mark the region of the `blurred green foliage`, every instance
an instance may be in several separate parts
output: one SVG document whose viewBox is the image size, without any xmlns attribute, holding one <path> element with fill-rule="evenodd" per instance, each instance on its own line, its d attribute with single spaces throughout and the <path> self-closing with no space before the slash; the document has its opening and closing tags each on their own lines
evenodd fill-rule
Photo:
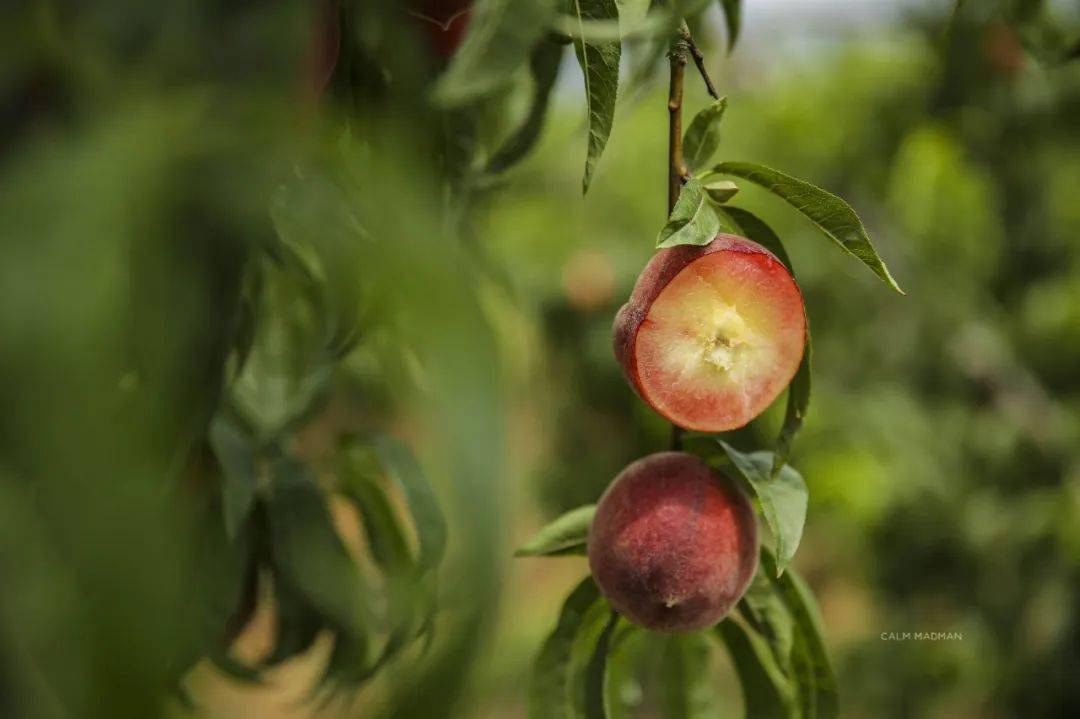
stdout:
<svg viewBox="0 0 1080 719">
<path fill-rule="evenodd" d="M 631 394 L 611 356 L 610 321 L 648 257 L 665 211 L 665 95 L 656 89 L 623 101 L 588 199 L 580 199 L 583 106 L 576 88 L 559 86 L 543 140 L 529 161 L 497 185 L 473 188 L 474 216 L 448 188 L 466 152 L 490 153 L 528 109 L 529 79 L 512 86 L 466 128 L 454 113 L 432 117 L 419 110 L 433 71 L 415 60 L 409 31 L 368 39 L 383 54 L 393 49 L 404 91 L 383 93 L 377 78 L 360 77 L 341 102 L 363 119 L 332 143 L 350 177 L 330 192 L 320 173 L 295 161 L 331 147 L 297 95 L 297 71 L 309 46 L 306 4 L 37 2 L 0 9 L 0 712 L 4 716 L 150 717 L 235 611 L 236 559 L 191 458 L 223 397 L 252 296 L 273 310 L 249 339 L 259 346 L 232 396 L 273 432 L 295 419 L 296 443 L 334 434 L 319 422 L 342 411 L 351 431 L 392 430 L 413 439 L 449 516 L 450 546 L 439 594 L 450 620 L 438 626 L 434 654 L 406 656 L 373 691 L 373 705 L 392 716 L 431 716 L 457 701 L 469 716 L 523 716 L 528 666 L 541 635 L 555 623 L 561 596 L 584 572 L 579 560 L 510 560 L 513 540 L 563 510 L 593 501 L 622 466 L 667 444 L 668 427 Z M 939 8 L 875 35 L 763 58 L 736 53 L 716 78 L 730 99 L 719 157 L 775 165 L 846 196 L 859 211 L 908 296 L 893 296 L 788 209 L 744 182 L 738 198 L 780 231 L 804 289 L 815 338 L 815 399 L 792 456 L 811 488 L 807 534 L 795 562 L 820 599 L 846 716 L 1063 716 L 1079 708 L 1080 642 L 1080 213 L 1080 63 L 1059 62 L 1077 35 L 1077 14 L 1061 7 L 1045 22 L 1020 0 Z M 276 235 L 315 252 L 289 259 L 320 274 L 325 294 L 312 298 L 267 247 Z M 656 716 L 666 700 L 630 675 L 619 690 L 628 715 Z M 321 364 L 328 349 L 350 351 L 318 387 L 297 386 L 292 370 Z M 782 404 L 731 439 L 771 443 L 782 419 Z M 890 641 L 883 633 L 961 632 L 960 641 Z M 658 643 L 638 635 L 623 649 L 659 663 Z M 341 205 L 363 209 L 365 232 L 350 229 Z M 723 665 L 715 683 L 737 704 L 730 666 Z M 192 694 L 196 705 L 225 717 L 213 692 Z M 704 92 L 691 82 L 690 108 L 705 106 Z M 300 396 L 309 411 L 294 415 L 284 399 Z M 299 352 L 283 358 L 272 349 L 279 340 Z M 692 656 L 701 648 L 671 644 L 667 651 Z M 348 328 L 366 327 L 358 345 Z"/>
</svg>

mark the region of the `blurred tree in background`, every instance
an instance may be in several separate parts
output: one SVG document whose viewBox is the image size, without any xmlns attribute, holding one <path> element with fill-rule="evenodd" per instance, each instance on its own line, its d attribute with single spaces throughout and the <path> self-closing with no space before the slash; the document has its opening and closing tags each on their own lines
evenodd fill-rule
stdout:
<svg viewBox="0 0 1080 719">
<path fill-rule="evenodd" d="M 318 10 L 305 3 L 20 3 L 0 10 L 0 592 L 0 715 L 105 717 L 203 713 L 213 716 L 446 716 L 523 717 L 528 664 L 564 593 L 582 574 L 580 559 L 510 562 L 511 549 L 546 518 L 593 500 L 628 461 L 666 446 L 668 428 L 628 391 L 610 352 L 610 320 L 648 256 L 664 208 L 665 95 L 653 87 L 622 99 L 615 132 L 588 199 L 580 199 L 583 106 L 565 60 L 540 145 L 522 166 L 484 185 L 461 182 L 479 158 L 488 161 L 526 112 L 534 82 L 528 73 L 469 117 L 423 104 L 443 62 L 422 44 L 423 30 L 380 1 L 360 4 L 339 35 L 343 64 L 327 79 L 319 71 L 328 44 Z M 813 497 L 805 544 L 795 563 L 819 596 L 847 717 L 1068 716 L 1080 706 L 1080 403 L 1080 61 L 1080 16 L 1064 2 L 937 2 L 882 29 L 738 53 L 715 73 L 733 103 L 724 128 L 724 153 L 790 169 L 851 199 L 909 296 L 866 291 L 875 280 L 815 239 L 793 213 L 776 222 L 798 269 L 816 339 L 815 404 L 793 453 Z M 437 590 L 419 566 L 433 527 L 388 480 L 403 466 L 424 471 L 451 528 Z M 281 498 L 313 509 L 312 525 L 338 529 L 289 544 L 273 510 Z M 628 676 L 622 693 L 629 716 L 667 716 L 649 682 Z M 312 688 L 380 668 L 357 697 L 310 697 Z M 355 576 L 365 606 L 337 613 L 341 576 Z M 743 430 L 746 437 L 775 437 L 783 404 Z M 960 641 L 890 641 L 901 632 L 960 632 Z M 723 699 L 739 695 L 727 666 L 714 667 Z M 375 468 L 389 445 L 419 457 Z M 696 37 L 720 36 L 719 17 L 707 14 Z M 423 621 L 433 594 L 441 610 L 434 634 Z M 747 186 L 740 196 L 752 210 L 771 201 Z M 334 110 L 315 111 L 324 78 Z M 248 664 L 273 664 L 255 685 Z M 370 70 L 375 56 L 396 82 Z"/>
</svg>

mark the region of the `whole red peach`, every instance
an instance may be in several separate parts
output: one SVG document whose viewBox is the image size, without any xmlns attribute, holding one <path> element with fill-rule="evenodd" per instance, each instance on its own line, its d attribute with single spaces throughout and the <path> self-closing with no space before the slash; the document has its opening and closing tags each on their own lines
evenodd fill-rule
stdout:
<svg viewBox="0 0 1080 719">
<path fill-rule="evenodd" d="M 628 302 L 619 310 L 614 323 L 614 351 L 626 377 L 639 396 L 669 421 L 686 429 L 708 432 L 728 431 L 745 425 L 765 410 L 791 381 L 800 363 L 806 340 L 806 320 L 801 292 L 783 263 L 764 247 L 740 236 L 721 234 L 705 246 L 682 245 L 660 250 L 641 272 Z"/>
<path fill-rule="evenodd" d="M 758 541 L 756 521 L 751 503 L 730 479 L 710 469 L 701 459 L 687 453 L 663 452 L 640 459 L 622 470 L 601 498 L 588 534 L 588 559 L 595 581 L 614 609 L 633 622 L 658 632 L 691 632 L 714 624 L 726 615 L 745 592 L 757 567 Z"/>
</svg>

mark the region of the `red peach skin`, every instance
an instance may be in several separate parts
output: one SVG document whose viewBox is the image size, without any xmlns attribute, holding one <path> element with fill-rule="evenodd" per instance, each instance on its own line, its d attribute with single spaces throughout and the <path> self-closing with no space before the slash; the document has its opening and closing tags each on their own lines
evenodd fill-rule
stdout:
<svg viewBox="0 0 1080 719">
<path fill-rule="evenodd" d="M 595 581 L 614 608 L 632 622 L 649 629 L 666 632 L 692 632 L 712 625 L 727 615 L 749 586 L 758 562 L 758 540 L 756 520 L 750 502 L 731 480 L 715 472 L 697 457 L 685 453 L 667 452 L 648 456 L 625 467 L 601 498 L 588 535 L 588 558 Z"/>
</svg>

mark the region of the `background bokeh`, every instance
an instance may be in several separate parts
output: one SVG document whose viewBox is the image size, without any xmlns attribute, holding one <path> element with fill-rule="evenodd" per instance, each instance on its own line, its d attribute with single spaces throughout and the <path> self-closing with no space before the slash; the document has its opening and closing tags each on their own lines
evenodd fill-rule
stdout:
<svg viewBox="0 0 1080 719">
<path fill-rule="evenodd" d="M 1060 62 L 1080 26 L 1078 9 L 1053 2 L 1054 23 L 1025 22 L 1024 3 L 995 3 L 954 17 L 951 3 L 798 3 L 747 12 L 745 43 L 726 60 L 717 16 L 696 30 L 722 93 L 730 97 L 720 156 L 779 167 L 848 198 L 908 295 L 895 295 L 788 209 L 745 183 L 738 201 L 771 221 L 785 242 L 806 298 L 816 346 L 811 412 L 791 456 L 811 490 L 806 534 L 794 562 L 818 596 L 846 717 L 1055 717 L 1080 710 L 1080 61 Z M 186 631 L 183 532 L 166 492 L 137 478 L 169 473 L 214 396 L 189 391 L 207 379 L 197 360 L 221 351 L 213 268 L 226 268 L 266 230 L 268 198 L 287 170 L 305 115 L 283 91 L 304 47 L 295 14 L 239 9 L 188 17 L 177 4 L 114 3 L 90 16 L 47 3 L 3 21 L 5 110 L 0 118 L 0 439 L 0 709 L 23 694 L 48 707 L 48 678 L 59 676 L 115 716 L 146 714 Z M 442 571 L 449 611 L 474 600 L 484 613 L 463 656 L 474 664 L 461 704 L 467 717 L 524 717 L 529 666 L 566 593 L 587 571 L 582 558 L 511 559 L 512 550 L 552 516 L 595 499 L 624 464 L 667 445 L 668 428 L 629 391 L 611 355 L 610 322 L 651 253 L 666 203 L 666 97 L 659 82 L 624 102 L 589 196 L 579 195 L 584 152 L 580 81 L 568 56 L 540 145 L 525 163 L 476 198 L 466 250 L 447 249 L 436 223 L 439 188 L 415 185 L 428 161 L 404 129 L 387 140 L 413 149 L 393 162 L 373 158 L 384 230 L 401 244 L 365 254 L 356 281 L 375 274 L 379 311 L 399 313 L 422 358 L 437 366 L 435 395 L 413 392 L 410 364 L 362 350 L 346 367 L 343 396 L 304 430 L 309 445 L 340 415 L 386 416 L 421 445 L 458 534 L 457 558 Z M 202 665 L 188 681 L 194 698 L 213 716 L 310 716 L 319 710 L 297 700 L 327 649 L 325 642 L 257 687 L 241 687 Z M 129 64 L 168 11 L 178 13 L 150 63 Z M 257 654 L 274 622 L 262 611 L 241 638 L 241 652 Z M 135 276 L 117 249 L 118 236 L 149 247 Z M 782 419 L 775 408 L 741 435 L 768 441 Z M 722 664 L 716 678 L 736 716 L 739 690 Z M 959 633 L 950 641 L 894 640 L 905 632 Z M 687 108 L 704 107 L 706 93 L 690 75 Z M 134 377 L 126 367 L 132 352 L 150 369 Z M 121 401 L 128 424 L 102 422 Z M 267 38 L 279 39 L 282 57 L 266 59 Z M 27 656 L 47 666 L 26 678 Z"/>
</svg>

